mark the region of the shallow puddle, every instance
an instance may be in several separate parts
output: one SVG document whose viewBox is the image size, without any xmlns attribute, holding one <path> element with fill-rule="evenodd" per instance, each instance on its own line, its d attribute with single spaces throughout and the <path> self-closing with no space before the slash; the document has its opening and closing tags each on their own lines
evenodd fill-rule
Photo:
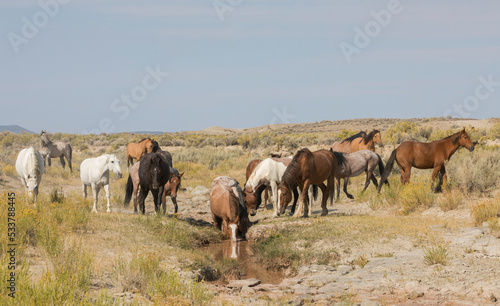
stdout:
<svg viewBox="0 0 500 306">
<path fill-rule="evenodd" d="M 276 271 L 269 271 L 262 267 L 260 265 L 255 258 L 251 248 L 251 244 L 247 241 L 241 241 L 233 242 L 229 240 L 225 240 L 220 243 L 201 248 L 203 251 L 209 253 L 215 261 L 219 261 L 223 259 L 230 258 L 238 260 L 242 268 L 245 275 L 243 279 L 255 278 L 260 280 L 262 283 L 271 284 L 279 284 L 283 279 L 283 273 Z"/>
</svg>

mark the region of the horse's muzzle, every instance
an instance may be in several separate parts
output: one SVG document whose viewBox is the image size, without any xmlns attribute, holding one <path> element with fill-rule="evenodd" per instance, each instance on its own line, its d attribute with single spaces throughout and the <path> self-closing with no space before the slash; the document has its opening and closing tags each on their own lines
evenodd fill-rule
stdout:
<svg viewBox="0 0 500 306">
<path fill-rule="evenodd" d="M 471 152 L 474 151 L 475 147 L 476 146 L 471 146 L 469 148 L 468 146 L 468 150 Z"/>
<path fill-rule="evenodd" d="M 250 211 L 250 215 L 253 216 L 255 216 L 257 212 L 255 212 L 257 211 L 253 209 Z"/>
</svg>

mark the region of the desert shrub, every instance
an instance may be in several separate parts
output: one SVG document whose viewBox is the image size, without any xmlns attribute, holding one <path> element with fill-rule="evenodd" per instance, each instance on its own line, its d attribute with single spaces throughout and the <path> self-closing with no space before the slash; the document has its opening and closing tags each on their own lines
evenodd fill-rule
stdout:
<svg viewBox="0 0 500 306">
<path fill-rule="evenodd" d="M 347 138 L 360 132 L 361 131 L 357 131 L 349 129 L 342 129 L 339 133 L 335 134 L 335 141 L 341 141 Z M 330 145 L 334 143 L 332 141 L 332 143 Z"/>
<path fill-rule="evenodd" d="M 266 269 L 273 270 L 283 270 L 291 267 L 297 264 L 300 259 L 300 254 L 296 249 L 292 247 L 285 237 L 281 234 L 288 235 L 288 232 L 283 232 L 280 234 L 272 234 L 268 237 L 257 241 L 252 247 L 252 248 L 256 250 L 260 260 Z"/>
<path fill-rule="evenodd" d="M 13 177 L 17 176 L 17 172 L 14 166 L 15 165 L 8 164 L 4 166 L 3 165 L 2 172 L 6 175 L 12 177 Z"/>
<path fill-rule="evenodd" d="M 433 265 L 438 264 L 445 265 L 447 264 L 449 255 L 447 247 L 443 245 L 439 244 L 438 245 L 432 246 L 428 248 L 424 248 L 424 263 L 427 265 Z"/>
<path fill-rule="evenodd" d="M 407 215 L 419 208 L 426 208 L 430 207 L 433 203 L 435 199 L 435 195 L 432 191 L 428 184 L 416 182 L 412 182 L 405 185 L 399 194 L 399 199 L 400 211 L 403 215 Z"/>
<path fill-rule="evenodd" d="M 417 133 L 417 124 L 406 121 L 404 121 L 392 126 L 387 130 L 385 134 L 385 138 L 389 143 L 394 144 L 398 144 L 410 140 L 414 140 Z"/>
<path fill-rule="evenodd" d="M 479 202 L 471 208 L 471 216 L 476 226 L 481 226 L 485 222 L 492 220 L 496 220 L 500 215 L 500 201 L 498 198 L 494 200 L 485 200 Z"/>
<path fill-rule="evenodd" d="M 498 185 L 500 177 L 500 150 L 496 149 L 491 151 L 479 148 L 473 152 L 469 152 L 466 150 L 461 150 L 453 156 L 447 165 L 447 169 L 450 185 L 454 187 L 457 187 L 464 192 L 479 192 L 483 193 L 495 189 Z"/>
<path fill-rule="evenodd" d="M 498 121 L 497 121 L 491 129 L 490 133 L 493 138 L 500 139 L 500 120 Z"/>
<path fill-rule="evenodd" d="M 444 193 L 441 198 L 437 201 L 438 206 L 440 207 L 442 211 L 447 211 L 456 209 L 463 203 L 464 199 L 464 194 L 458 190 L 454 189 L 449 192 Z"/>
</svg>

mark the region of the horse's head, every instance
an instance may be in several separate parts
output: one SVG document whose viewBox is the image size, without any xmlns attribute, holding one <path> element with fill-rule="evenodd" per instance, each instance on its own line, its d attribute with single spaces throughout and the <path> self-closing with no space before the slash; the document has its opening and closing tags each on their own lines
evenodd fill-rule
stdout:
<svg viewBox="0 0 500 306">
<path fill-rule="evenodd" d="M 113 154 L 109 154 L 111 155 L 107 155 L 107 161 L 108 169 L 113 172 L 120 178 L 122 177 L 122 173 L 119 159 Z"/>
<path fill-rule="evenodd" d="M 460 146 L 461 146 L 468 149 L 471 153 L 474 150 L 475 146 L 474 144 L 465 130 L 465 128 L 460 132 L 459 131 L 458 135 L 454 136 L 452 140 L 454 144 L 455 143 L 458 142 Z"/>
<path fill-rule="evenodd" d="M 383 144 L 381 134 L 379 130 L 374 130 L 375 133 L 373 137 L 373 142 L 379 145 L 379 146 L 383 146 Z"/>
<path fill-rule="evenodd" d="M 157 141 L 156 140 L 152 140 L 152 152 L 159 152 L 157 151 L 161 152 L 161 149 Z"/>
<path fill-rule="evenodd" d="M 257 199 L 255 192 L 251 186 L 247 186 L 243 191 L 244 200 L 246 207 L 249 212 L 250 216 L 255 216 L 257 212 L 257 210 L 260 204 L 260 199 Z"/>
<path fill-rule="evenodd" d="M 39 174 L 35 173 L 31 173 L 27 175 L 26 176 L 26 183 L 28 191 L 30 194 L 30 196 L 33 192 L 36 196 L 38 194 L 38 190 L 39 176 L 42 176 Z"/>
<path fill-rule="evenodd" d="M 178 174 L 174 173 L 171 172 L 170 181 L 169 179 L 170 184 L 171 196 L 173 197 L 177 197 L 177 192 L 181 185 L 181 177 L 183 176 L 184 172 Z"/>
<path fill-rule="evenodd" d="M 148 138 L 146 141 L 145 145 L 147 153 L 151 153 L 153 152 L 154 144 L 153 140 L 152 140 Z"/>
<path fill-rule="evenodd" d="M 278 196 L 278 204 L 279 212 L 280 214 L 284 214 L 288 205 L 291 202 L 292 198 L 292 193 L 286 182 L 282 182 L 278 184 L 278 192 L 277 190 Z"/>
<path fill-rule="evenodd" d="M 229 222 L 227 228 L 227 229 L 230 234 L 231 241 L 236 241 L 237 239 L 237 235 L 239 223 L 240 216 L 238 215 L 235 220 Z"/>
</svg>

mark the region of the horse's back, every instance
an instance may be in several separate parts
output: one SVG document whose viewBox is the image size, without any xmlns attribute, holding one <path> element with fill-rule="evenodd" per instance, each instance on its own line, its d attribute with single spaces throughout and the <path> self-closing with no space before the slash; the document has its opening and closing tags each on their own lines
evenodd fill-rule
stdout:
<svg viewBox="0 0 500 306">
<path fill-rule="evenodd" d="M 15 165 L 17 173 L 21 176 L 23 177 L 24 175 L 25 169 L 26 155 L 27 149 L 22 149 L 19 153 L 17 157 Z"/>
<path fill-rule="evenodd" d="M 334 142 L 334 143 L 331 147 L 333 151 L 335 151 L 345 153 L 351 153 L 350 145 L 348 142 L 344 142 L 336 141 L 338 142 Z"/>
</svg>

